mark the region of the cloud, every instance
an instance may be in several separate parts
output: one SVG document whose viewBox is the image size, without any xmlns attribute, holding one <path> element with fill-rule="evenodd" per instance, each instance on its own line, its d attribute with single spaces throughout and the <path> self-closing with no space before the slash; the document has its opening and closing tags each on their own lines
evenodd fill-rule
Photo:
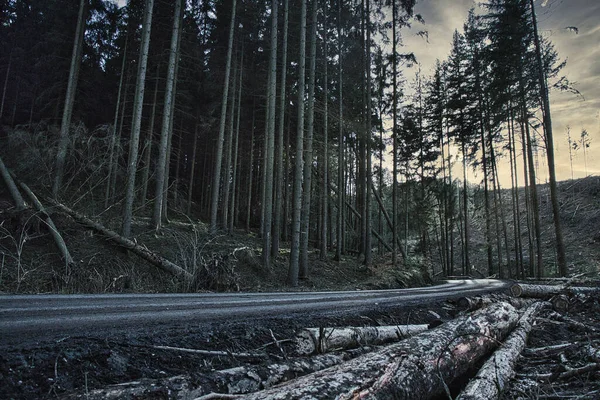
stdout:
<svg viewBox="0 0 600 400">
<path fill-rule="evenodd" d="M 557 177 L 561 180 L 571 178 L 570 163 L 565 128 L 569 125 L 578 136 L 582 128 L 588 129 L 592 146 L 588 150 L 588 173 L 598 173 L 597 169 L 591 168 L 589 160 L 600 159 L 600 78 L 600 2 L 596 0 L 563 0 L 561 1 L 537 1 L 537 13 L 540 31 L 553 42 L 561 59 L 567 59 L 568 63 L 561 75 L 565 75 L 572 82 L 576 82 L 576 87 L 584 97 L 585 101 L 570 93 L 551 92 L 551 101 L 556 150 Z M 414 52 L 425 74 L 431 73 L 436 59 L 445 60 L 450 52 L 453 30 L 462 31 L 468 11 L 476 2 L 469 0 L 424 0 L 417 3 L 416 12 L 422 14 L 427 24 L 403 31 L 405 50 Z M 584 163 L 583 156 L 578 156 L 572 161 L 576 177 L 584 176 Z M 429 31 L 429 44 L 414 34 L 424 28 Z M 578 28 L 579 35 L 564 27 L 574 26 Z"/>
</svg>

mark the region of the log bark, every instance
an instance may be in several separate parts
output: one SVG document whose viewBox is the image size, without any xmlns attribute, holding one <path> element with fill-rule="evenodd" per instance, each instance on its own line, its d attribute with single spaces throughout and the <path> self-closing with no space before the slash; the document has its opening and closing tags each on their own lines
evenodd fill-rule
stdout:
<svg viewBox="0 0 600 400">
<path fill-rule="evenodd" d="M 47 199 L 54 207 L 74 218 L 76 222 L 95 230 L 116 243 L 161 269 L 174 275 L 188 280 L 192 280 L 192 274 L 183 269 L 170 261 L 131 240 L 120 235 L 115 232 L 108 229 L 62 204 L 51 199 Z"/>
<path fill-rule="evenodd" d="M 356 358 L 341 365 L 311 374 L 281 386 L 242 397 L 247 399 L 332 398 L 342 399 L 359 398 L 377 398 L 414 399 L 428 398 L 443 393 L 451 382 L 463 374 L 475 363 L 496 347 L 516 325 L 519 317 L 517 311 L 508 303 L 496 303 L 487 308 L 448 322 L 437 328 Z"/>
<path fill-rule="evenodd" d="M 548 303 L 537 302 L 527 308 L 519 322 L 517 328 L 513 331 L 504 343 L 482 367 L 456 400 L 498 399 L 509 381 L 515 376 L 515 367 L 519 356 L 523 350 L 526 344 L 528 335 L 532 328 L 536 313 L 544 307 L 548 306 Z"/>
<path fill-rule="evenodd" d="M 512 295 L 516 297 L 529 297 L 547 299 L 553 296 L 563 294 L 571 295 L 578 294 L 600 294 L 600 288 L 594 287 L 574 287 L 559 285 L 548 285 L 526 284 L 518 283 L 513 285 L 510 290 Z"/>
<path fill-rule="evenodd" d="M 300 358 L 290 359 L 280 363 L 259 365 L 246 365 L 213 372 L 206 375 L 196 375 L 193 380 L 190 376 L 184 375 L 158 379 L 144 379 L 113 385 L 83 393 L 74 394 L 66 397 L 68 399 L 102 400 L 107 399 L 140 398 L 151 398 L 154 393 L 161 394 L 160 388 L 168 388 L 175 398 L 197 399 L 206 398 L 230 398 L 268 388 L 297 377 L 337 365 L 373 350 L 370 346 L 343 352 L 323 354 L 308 358 Z"/>
<path fill-rule="evenodd" d="M 370 326 L 366 327 L 321 328 L 309 328 L 301 330 L 297 335 L 296 340 L 296 349 L 299 354 L 305 355 L 309 355 L 317 353 L 323 353 L 335 350 L 356 348 L 367 345 L 377 345 L 401 340 L 428 330 L 428 324 L 422 325 L 384 326 L 374 327 Z"/>
</svg>

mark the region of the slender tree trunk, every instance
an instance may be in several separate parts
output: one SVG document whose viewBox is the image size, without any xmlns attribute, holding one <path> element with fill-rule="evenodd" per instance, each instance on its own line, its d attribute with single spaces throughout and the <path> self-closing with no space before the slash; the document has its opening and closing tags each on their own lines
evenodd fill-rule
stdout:
<svg viewBox="0 0 600 400">
<path fill-rule="evenodd" d="M 174 133 L 174 123 L 176 116 L 176 107 L 175 109 L 178 77 L 179 63 L 180 58 L 179 56 L 179 52 L 182 34 L 179 32 L 176 48 L 175 69 L 173 82 L 173 90 L 170 114 L 171 116 L 169 123 L 167 147 L 167 157 L 165 165 L 163 198 L 162 220 L 168 223 L 168 197 L 170 174 L 170 170 L 172 150 L 172 141 Z M 185 8 L 187 3 L 183 0 L 182 9 L 179 16 L 180 20 L 179 25 L 181 31 L 183 24 L 183 17 L 185 12 Z M 175 192 L 177 189 L 177 181 L 173 186 Z M 172 196 L 176 199 L 177 195 Z"/>
<path fill-rule="evenodd" d="M 218 203 L 220 190 L 221 176 L 221 166 L 223 155 L 223 146 L 225 131 L 227 106 L 232 55 L 235 27 L 236 5 L 238 0 L 232 0 L 232 8 L 227 56 L 221 111 L 219 134 L 217 140 L 217 144 L 215 165 L 211 198 L 211 210 L 210 229 L 213 234 L 217 232 L 217 225 Z"/>
<path fill-rule="evenodd" d="M 550 106 L 549 101 L 549 93 L 547 85 L 541 51 L 541 46 L 538 32 L 536 14 L 535 15 L 534 1 L 530 0 L 532 19 L 533 23 L 534 37 L 538 67 L 538 75 L 541 101 L 543 106 L 543 117 L 546 145 L 546 150 L 549 174 L 550 192 L 555 230 L 556 240 L 557 259 L 559 270 L 559 274 L 564 277 L 568 275 L 567 264 L 560 215 L 560 207 L 558 199 L 558 193 L 555 168 L 553 132 Z"/>
<path fill-rule="evenodd" d="M 308 84 L 309 88 L 308 101 L 307 130 L 305 140 L 305 151 L 303 187 L 303 195 L 301 221 L 300 254 L 300 264 L 299 277 L 305 280 L 308 276 L 308 247 L 310 227 L 310 222 L 312 190 L 313 148 L 315 96 L 316 62 L 317 18 L 318 1 L 312 0 L 312 6 L 310 40 L 309 69 L 309 80 Z"/>
<path fill-rule="evenodd" d="M 108 174 L 105 193 L 105 201 L 104 208 L 108 208 L 109 204 L 111 184 L 112 178 L 111 174 L 117 172 L 115 168 L 113 172 L 113 161 L 115 150 L 117 131 L 117 127 L 119 119 L 119 113 L 121 105 L 121 98 L 123 83 L 123 79 L 125 72 L 127 53 L 127 49 L 128 41 L 126 40 L 124 51 L 120 77 L 119 80 L 119 85 L 117 97 L 117 104 L 115 108 L 115 113 L 111 133 L 111 137 L 109 147 Z"/>
<path fill-rule="evenodd" d="M 398 151 L 397 134 L 398 128 L 397 124 L 398 92 L 398 88 L 397 75 L 398 71 L 397 60 L 397 46 L 398 42 L 396 21 L 397 23 L 397 5 L 395 0 L 392 3 L 392 98 L 392 129 L 393 151 L 392 192 L 392 219 L 393 223 L 392 236 L 392 264 L 395 269 L 398 262 L 397 258 L 398 226 L 397 219 L 398 221 L 398 182 L 397 178 L 398 170 Z"/>
<path fill-rule="evenodd" d="M 296 145 L 296 153 L 293 189 L 292 237 L 291 244 L 290 263 L 288 273 L 288 280 L 291 286 L 297 286 L 299 275 L 299 257 L 300 249 L 302 198 L 303 168 L 304 116 L 305 77 L 306 57 L 306 26 L 307 0 L 301 0 L 300 43 L 300 51 L 298 71 L 298 115 Z"/>
<path fill-rule="evenodd" d="M 286 89 L 287 67 L 288 28 L 289 24 L 289 0 L 283 0 L 284 14 L 284 18 L 282 38 L 282 51 L 279 106 L 279 111 L 278 130 L 276 138 L 275 161 L 275 190 L 274 219 L 272 249 L 272 256 L 276 257 L 279 253 L 282 228 L 283 212 L 283 183 L 284 179 L 283 158 L 283 148 L 286 106 Z M 284 220 L 283 224 L 287 225 L 287 220 Z"/>
<path fill-rule="evenodd" d="M 537 253 L 536 262 L 536 274 L 538 278 L 541 278 L 543 272 L 542 270 L 543 266 L 541 232 L 538 195 L 537 190 L 536 175 L 533 156 L 533 146 L 528 121 L 525 121 L 525 128 L 527 144 L 527 155 L 529 166 L 528 164 L 531 196 L 531 206 L 533 210 L 533 225 L 535 232 L 535 237 Z"/>
<path fill-rule="evenodd" d="M 157 232 L 161 229 L 162 223 L 162 217 L 163 203 L 165 195 L 165 183 L 168 183 L 168 175 L 166 175 L 167 166 L 170 156 L 168 152 L 170 131 L 172 124 L 175 98 L 174 94 L 175 88 L 176 69 L 178 54 L 178 46 L 180 31 L 180 18 L 182 11 L 182 0 L 176 0 L 172 34 L 166 83 L 162 126 L 159 147 L 159 152 L 158 161 L 156 167 L 156 186 L 152 225 Z"/>
<path fill-rule="evenodd" d="M 471 273 L 471 267 L 469 254 L 470 252 L 469 228 L 468 207 L 468 189 L 466 153 L 466 148 L 465 143 L 466 142 L 462 141 L 461 147 L 463 158 L 463 210 L 464 232 L 464 245 L 463 249 L 464 255 L 464 271 L 467 276 Z"/>
<path fill-rule="evenodd" d="M 5 102 L 8 84 L 12 63 L 12 49 L 11 52 L 9 56 L 9 60 L 5 77 L 3 89 L 2 99 L 0 105 L 0 122 L 3 116 Z"/>
<path fill-rule="evenodd" d="M 254 168 L 254 158 L 255 136 L 255 111 L 253 108 L 253 116 L 252 123 L 251 136 L 250 159 L 249 164 L 247 196 L 246 217 L 245 227 L 246 231 L 250 230 L 251 209 L 252 203 L 253 174 Z"/>
<path fill-rule="evenodd" d="M 144 205 L 147 198 L 150 175 L 150 166 L 152 158 L 152 153 L 154 138 L 154 131 L 158 94 L 158 87 L 160 75 L 160 66 L 157 64 L 156 75 L 156 79 L 154 91 L 152 109 L 149 128 L 146 135 L 146 143 L 144 146 L 144 164 L 142 172 L 142 189 L 140 197 L 142 205 Z"/>
<path fill-rule="evenodd" d="M 534 255 L 534 238 L 533 240 L 534 224 L 532 198 L 532 192 L 529 181 L 528 154 L 527 148 L 528 146 L 528 142 L 526 138 L 526 112 L 523 107 L 521 121 L 521 137 L 523 161 L 524 185 L 524 192 L 527 220 L 528 242 L 528 250 L 529 258 L 528 273 L 530 277 L 535 275 L 534 269 L 534 264 L 536 253 Z"/>
<path fill-rule="evenodd" d="M 230 96 L 228 116 L 229 120 L 228 127 L 228 132 L 225 141 L 225 159 L 223 167 L 223 181 L 222 218 L 222 225 L 223 229 L 228 230 L 229 224 L 229 210 L 231 190 L 231 173 L 233 144 L 235 127 L 235 114 L 237 99 L 237 86 L 236 86 L 238 79 L 238 58 L 237 54 L 234 63 L 234 71 L 230 87 Z"/>
<path fill-rule="evenodd" d="M 518 278 L 524 279 L 525 277 L 523 273 L 523 252 L 521 238 L 520 213 L 520 202 L 518 188 L 517 161 L 516 156 L 515 126 L 514 125 L 514 112 L 512 108 L 511 109 L 509 137 L 509 151 L 511 174 L 511 193 L 513 216 L 513 228 L 515 252 L 515 277 Z"/>
<path fill-rule="evenodd" d="M 82 54 L 83 38 L 85 30 L 86 16 L 86 0 L 80 0 L 78 16 L 78 20 L 76 28 L 70 68 L 69 76 L 61 125 L 60 137 L 56 161 L 56 166 L 55 177 L 52 192 L 54 198 L 58 198 L 58 193 L 62 185 L 64 172 L 64 168 L 69 140 L 69 135 L 72 113 L 76 92 L 78 78 Z"/>
<path fill-rule="evenodd" d="M 263 249 L 262 254 L 265 268 L 270 268 L 271 260 L 272 243 L 273 191 L 273 177 L 274 169 L 275 137 L 276 103 L 277 46 L 278 34 L 278 0 L 272 0 L 271 21 L 271 51 L 269 63 L 268 94 L 267 93 L 268 107 L 268 123 L 265 160 L 265 166 L 266 178 L 264 181 L 264 198 L 265 210 L 263 238 Z"/>
<path fill-rule="evenodd" d="M 365 234 L 365 265 L 370 266 L 372 262 L 372 239 L 371 232 L 372 228 L 371 213 L 371 199 L 369 187 L 372 186 L 371 179 L 372 164 L 371 151 L 372 110 L 372 102 L 371 89 L 372 85 L 371 70 L 371 33 L 370 10 L 370 0 L 366 0 L 366 63 L 365 67 L 366 71 L 366 114 L 366 172 L 365 205 L 366 209 L 365 218 L 365 223 L 366 227 Z"/>
<path fill-rule="evenodd" d="M 140 135 L 146 76 L 147 63 L 151 29 L 154 0 L 146 0 L 144 19 L 142 27 L 142 41 L 140 47 L 140 52 L 134 104 L 134 111 L 132 125 L 128 163 L 126 193 L 125 200 L 122 231 L 122 236 L 129 237 L 131 233 L 131 224 L 135 191 L 135 181 L 137 169 L 139 139 Z"/>
<path fill-rule="evenodd" d="M 190 176 L 188 184 L 188 190 L 187 203 L 186 214 L 189 218 L 191 215 L 191 208 L 193 191 L 196 166 L 197 146 L 198 137 L 199 133 L 199 125 L 200 124 L 196 123 L 193 143 L 191 164 L 190 169 Z"/>
<path fill-rule="evenodd" d="M 290 239 L 290 225 L 291 199 L 290 190 L 291 192 L 290 178 L 289 171 L 291 171 L 291 146 L 290 142 L 291 122 L 292 119 L 290 115 L 288 115 L 288 125 L 287 130 L 288 134 L 285 135 L 286 143 L 285 161 L 286 165 L 284 171 L 287 171 L 284 175 L 284 184 L 285 188 L 283 217 L 284 221 L 283 234 L 284 240 L 289 241 Z"/>
<path fill-rule="evenodd" d="M 228 230 L 231 235 L 237 220 L 236 217 L 236 202 L 237 198 L 236 193 L 236 187 L 238 184 L 238 148 L 240 127 L 241 111 L 241 102 L 242 90 L 243 74 L 244 52 L 242 47 L 241 59 L 239 65 L 238 84 L 236 125 L 233 146 L 233 157 L 232 180 L 232 191 L 230 205 L 230 213 Z"/>
<path fill-rule="evenodd" d="M 322 151 L 323 157 L 323 165 L 321 203 L 321 216 L 322 222 L 321 227 L 320 260 L 327 261 L 328 227 L 328 203 L 329 161 L 328 147 L 329 149 L 328 136 L 328 60 L 327 29 L 323 31 L 324 53 L 324 75 L 323 122 L 323 147 Z M 327 21 L 327 2 L 323 7 L 324 20 Z"/>
<path fill-rule="evenodd" d="M 336 238 L 337 242 L 335 259 L 340 262 L 343 252 L 343 241 L 344 234 L 343 230 L 344 218 L 344 200 L 343 196 L 344 190 L 344 151 L 343 128 L 343 65 L 342 42 L 342 6 L 343 0 L 338 0 L 337 34 L 338 38 L 338 78 L 339 94 L 338 98 L 339 108 L 339 114 L 338 151 L 338 207 L 336 223 Z"/>
</svg>

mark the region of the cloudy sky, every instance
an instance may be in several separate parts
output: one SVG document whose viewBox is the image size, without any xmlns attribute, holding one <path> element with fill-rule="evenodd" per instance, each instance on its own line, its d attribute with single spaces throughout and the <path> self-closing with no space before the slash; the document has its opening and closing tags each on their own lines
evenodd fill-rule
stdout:
<svg viewBox="0 0 600 400">
<path fill-rule="evenodd" d="M 543 35 L 550 38 L 555 45 L 560 57 L 569 61 L 563 72 L 582 94 L 583 98 L 578 98 L 572 94 L 551 92 L 551 106 L 555 139 L 557 176 L 559 180 L 571 179 L 571 172 L 567 134 L 567 126 L 571 126 L 571 134 L 574 139 L 579 139 L 582 129 L 586 129 L 590 138 L 590 146 L 587 150 L 587 174 L 600 175 L 600 93 L 600 0 L 536 0 L 539 27 Z M 416 12 L 421 13 L 426 22 L 425 26 L 414 26 L 412 30 L 404 32 L 404 41 L 406 48 L 415 53 L 424 73 L 430 74 L 437 58 L 445 59 L 449 53 L 452 34 L 455 29 L 462 30 L 469 9 L 477 3 L 472 0 L 418 0 Z M 586 176 L 586 164 L 582 150 L 578 150 L 574 155 L 573 168 L 575 178 Z M 415 32 L 424 29 L 429 31 L 429 43 L 415 35 Z M 579 29 L 579 35 L 563 28 L 573 25 Z M 546 172 L 545 157 L 540 157 L 540 166 Z M 506 172 L 502 180 L 504 184 L 511 184 Z M 406 77 L 413 77 L 412 73 L 406 71 Z M 545 182 L 545 177 L 541 176 L 541 181 Z"/>
</svg>

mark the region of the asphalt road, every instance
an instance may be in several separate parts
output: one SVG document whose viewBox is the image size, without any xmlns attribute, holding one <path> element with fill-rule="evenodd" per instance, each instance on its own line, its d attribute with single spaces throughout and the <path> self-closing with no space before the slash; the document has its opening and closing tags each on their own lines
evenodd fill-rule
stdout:
<svg viewBox="0 0 600 400">
<path fill-rule="evenodd" d="M 423 288 L 385 290 L 332 292 L 248 293 L 220 294 L 118 294 L 94 295 L 0 295 L 0 346 L 4 346 L 65 336 L 137 328 L 213 322 L 217 321 L 282 316 L 292 316 L 299 313 L 331 313 L 342 314 L 385 306 L 402 304 L 413 305 L 462 296 L 479 294 L 502 290 L 508 287 L 508 283 L 497 280 L 453 280 L 441 285 Z"/>
</svg>

